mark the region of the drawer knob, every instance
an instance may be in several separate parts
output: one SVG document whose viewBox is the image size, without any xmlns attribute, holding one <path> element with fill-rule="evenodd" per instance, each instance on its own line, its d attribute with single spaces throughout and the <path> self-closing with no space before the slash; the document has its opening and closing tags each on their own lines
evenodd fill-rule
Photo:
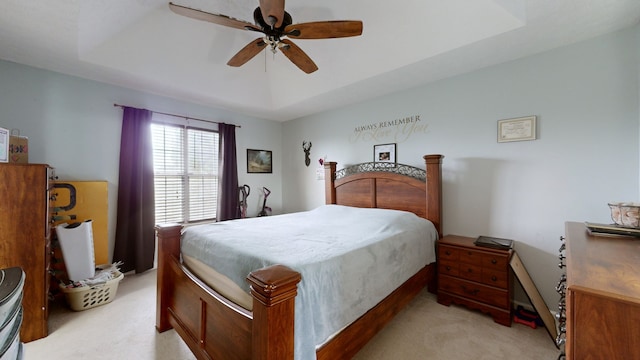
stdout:
<svg viewBox="0 0 640 360">
<path fill-rule="evenodd" d="M 491 280 L 495 282 L 496 280 L 497 282 L 497 278 L 495 275 L 491 277 Z"/>
<path fill-rule="evenodd" d="M 473 269 L 472 268 L 468 268 L 467 272 L 470 273 L 474 272 L 473 271 Z"/>
<path fill-rule="evenodd" d="M 445 253 L 447 255 L 451 255 L 451 252 L 448 250 L 446 250 Z"/>
<path fill-rule="evenodd" d="M 445 267 L 447 271 L 450 271 L 451 270 L 451 266 L 447 266 Z"/>
<path fill-rule="evenodd" d="M 494 257 L 491 261 L 491 263 L 495 265 L 496 263 L 497 265 L 497 261 Z"/>
</svg>

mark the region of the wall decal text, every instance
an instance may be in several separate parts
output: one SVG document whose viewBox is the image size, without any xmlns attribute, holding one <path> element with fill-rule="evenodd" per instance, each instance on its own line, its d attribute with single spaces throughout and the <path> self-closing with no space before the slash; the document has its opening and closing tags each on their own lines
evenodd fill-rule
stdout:
<svg viewBox="0 0 640 360">
<path fill-rule="evenodd" d="M 374 141 L 389 141 L 399 143 L 406 141 L 414 134 L 423 134 L 428 132 L 428 124 L 423 121 L 419 115 L 415 115 L 402 118 L 355 126 L 353 133 L 349 136 L 349 141 L 353 143 L 361 141 L 365 142 Z"/>
</svg>

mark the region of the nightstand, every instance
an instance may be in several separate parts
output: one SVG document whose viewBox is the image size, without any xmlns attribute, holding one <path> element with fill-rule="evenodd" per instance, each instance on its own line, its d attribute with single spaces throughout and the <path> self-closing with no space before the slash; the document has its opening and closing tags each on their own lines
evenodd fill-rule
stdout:
<svg viewBox="0 0 640 360">
<path fill-rule="evenodd" d="M 512 316 L 512 276 L 509 269 L 509 265 L 513 250 L 504 250 L 482 247 L 474 245 L 475 238 L 452 235 L 447 235 L 438 240 L 438 283 L 437 298 L 439 303 L 448 306 L 452 303 L 463 305 L 471 309 L 475 309 L 491 315 L 496 322 L 506 326 L 511 326 Z"/>
</svg>

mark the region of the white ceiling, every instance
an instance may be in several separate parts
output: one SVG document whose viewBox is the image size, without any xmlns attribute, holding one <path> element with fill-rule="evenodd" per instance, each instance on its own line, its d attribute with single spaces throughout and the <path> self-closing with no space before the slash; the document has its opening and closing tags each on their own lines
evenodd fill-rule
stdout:
<svg viewBox="0 0 640 360">
<path fill-rule="evenodd" d="M 324 20 L 363 20 L 363 36 L 351 38 L 293 41 L 313 59 L 320 69 L 313 74 L 304 74 L 280 53 L 263 52 L 240 68 L 229 67 L 225 64 L 235 53 L 260 34 L 239 30 L 180 16 L 170 11 L 166 0 L 0 0 L 0 58 L 5 60 L 229 110 L 261 118 L 283 121 L 361 101 L 547 50 L 634 25 L 640 21 L 640 0 L 634 0 L 324 0 L 290 0 L 285 4 L 295 23 Z M 177 4 L 252 22 L 252 14 L 259 0 L 172 0 Z"/>
</svg>

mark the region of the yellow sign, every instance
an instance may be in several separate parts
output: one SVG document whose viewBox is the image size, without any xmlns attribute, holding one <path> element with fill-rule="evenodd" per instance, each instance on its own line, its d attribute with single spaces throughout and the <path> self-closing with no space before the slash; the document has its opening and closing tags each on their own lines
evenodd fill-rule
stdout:
<svg viewBox="0 0 640 360">
<path fill-rule="evenodd" d="M 81 222 L 87 220 L 92 220 L 92 225 L 95 259 L 96 266 L 109 263 L 108 232 L 108 199 L 107 195 L 108 181 L 57 181 L 53 193 L 56 194 L 55 198 L 52 202 L 53 209 L 52 214 L 54 218 L 54 225 L 65 223 Z M 75 190 L 75 202 L 70 198 Z"/>
</svg>

